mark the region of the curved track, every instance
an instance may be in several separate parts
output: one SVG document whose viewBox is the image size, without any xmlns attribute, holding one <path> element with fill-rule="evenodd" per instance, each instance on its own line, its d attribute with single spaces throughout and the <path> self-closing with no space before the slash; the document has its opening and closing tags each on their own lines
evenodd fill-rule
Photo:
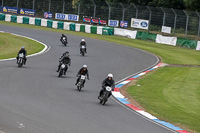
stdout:
<svg viewBox="0 0 200 133">
<path fill-rule="evenodd" d="M 58 33 L 15 27 L 0 25 L 1 30 L 18 34 L 30 37 L 42 42 L 50 45 L 51 49 L 47 53 L 37 56 L 28 58 L 27 65 L 23 68 L 17 68 L 15 61 L 0 62 L 0 129 L 7 133 L 103 133 L 165 133 L 169 133 L 170 131 L 147 120 L 121 106 L 110 98 L 108 102 L 105 106 L 100 105 L 97 98 L 99 91 L 101 88 L 101 82 L 110 71 L 115 75 L 115 82 L 133 73 L 143 70 L 157 62 L 157 58 L 150 54 L 140 50 L 103 41 L 87 38 L 86 39 L 88 46 L 88 54 L 84 57 L 80 56 L 78 47 L 81 37 L 68 35 L 69 43 L 68 47 L 64 47 L 59 43 L 60 34 Z M 66 77 L 58 78 L 56 71 L 58 63 L 58 59 L 65 50 L 70 51 L 72 62 Z M 90 74 L 91 80 L 87 81 L 85 87 L 82 92 L 78 92 L 74 84 L 76 80 L 75 76 L 77 72 L 83 64 L 87 64 Z"/>
</svg>

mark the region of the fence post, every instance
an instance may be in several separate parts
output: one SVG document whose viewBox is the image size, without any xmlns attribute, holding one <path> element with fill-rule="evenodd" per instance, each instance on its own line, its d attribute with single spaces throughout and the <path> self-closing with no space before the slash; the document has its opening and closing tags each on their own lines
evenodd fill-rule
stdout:
<svg viewBox="0 0 200 133">
<path fill-rule="evenodd" d="M 189 16 L 185 10 L 182 11 L 186 14 L 187 18 L 186 24 L 186 28 L 185 31 L 186 29 L 185 34 L 185 38 L 187 38 L 188 27 L 189 17 Z"/>
<path fill-rule="evenodd" d="M 49 0 L 49 7 L 48 12 L 50 12 L 51 4 L 51 0 Z"/>
<path fill-rule="evenodd" d="M 122 21 L 124 21 L 125 9 L 122 3 L 119 4 L 122 6 L 123 10 Z"/>
<path fill-rule="evenodd" d="M 175 15 L 174 24 L 173 36 L 174 35 L 175 35 L 176 24 L 177 20 L 177 14 L 173 8 L 171 8 L 171 9 Z"/>
<path fill-rule="evenodd" d="M 149 18 L 149 25 L 148 32 L 149 34 L 150 23 L 151 25 L 151 20 L 152 12 L 149 6 L 146 6 L 150 13 Z"/>
<path fill-rule="evenodd" d="M 200 15 L 196 10 L 196 14 L 197 14 L 199 18 L 199 22 L 198 35 L 197 40 L 199 40 L 200 38 L 199 39 L 200 33 Z"/>
<path fill-rule="evenodd" d="M 78 9 L 78 15 L 80 15 L 80 2 L 79 0 Z"/>
<path fill-rule="evenodd" d="M 136 10 L 136 18 L 138 18 L 138 9 L 134 3 L 133 5 Z"/>
<path fill-rule="evenodd" d="M 17 7 L 18 9 L 19 1 L 19 0 L 17 0 Z"/>
<path fill-rule="evenodd" d="M 63 0 L 63 6 L 62 13 L 64 13 L 65 7 L 65 0 Z"/>
<path fill-rule="evenodd" d="M 33 5 L 32 9 L 34 10 L 35 4 L 35 0 L 33 0 Z"/>
<path fill-rule="evenodd" d="M 163 20 L 163 26 L 165 26 L 165 21 L 166 13 L 162 7 L 160 7 L 163 13 L 164 13 Z"/>
<path fill-rule="evenodd" d="M 111 8 L 110 4 L 106 1 L 106 2 L 109 7 L 108 21 L 109 20 L 110 20 Z"/>
<path fill-rule="evenodd" d="M 94 6 L 94 12 L 93 17 L 95 17 L 96 13 L 96 5 L 93 0 L 91 0 Z"/>
<path fill-rule="evenodd" d="M 3 10 L 3 0 L 2 0 L 1 5 Z"/>
</svg>

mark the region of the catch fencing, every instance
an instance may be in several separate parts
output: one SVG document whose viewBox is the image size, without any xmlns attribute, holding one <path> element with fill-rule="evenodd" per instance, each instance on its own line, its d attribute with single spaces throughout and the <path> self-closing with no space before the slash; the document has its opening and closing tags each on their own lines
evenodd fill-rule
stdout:
<svg viewBox="0 0 200 133">
<path fill-rule="evenodd" d="M 1 0 L 1 6 L 5 6 L 23 8 L 36 10 L 36 17 L 43 17 L 44 12 L 60 13 L 73 14 L 79 15 L 79 21 L 82 22 L 83 16 L 95 17 L 100 18 L 106 20 L 117 20 L 122 21 L 120 20 L 128 21 L 128 29 L 137 30 L 131 27 L 131 18 L 135 18 L 140 19 L 149 20 L 150 24 L 149 27 L 148 32 L 153 33 L 161 33 L 162 26 L 167 26 L 172 28 L 171 36 L 175 36 L 193 39 L 200 40 L 200 12 L 182 10 L 172 9 L 159 7 L 155 7 L 136 5 L 132 3 L 131 4 L 115 3 L 105 1 L 83 0 L 78 1 L 78 0 L 39 0 Z"/>
</svg>

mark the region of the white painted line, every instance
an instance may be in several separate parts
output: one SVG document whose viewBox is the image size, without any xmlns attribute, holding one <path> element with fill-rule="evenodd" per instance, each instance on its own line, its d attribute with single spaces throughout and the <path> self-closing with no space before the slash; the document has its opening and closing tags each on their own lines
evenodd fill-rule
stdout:
<svg viewBox="0 0 200 133">
<path fill-rule="evenodd" d="M 144 111 L 136 111 L 139 113 L 150 119 L 157 119 L 157 118 L 153 116 L 149 113 Z"/>
<path fill-rule="evenodd" d="M 125 98 L 120 92 L 112 92 L 112 94 L 114 97 Z"/>
<path fill-rule="evenodd" d="M 143 73 L 137 74 L 141 76 L 146 74 L 144 71 Z"/>
<path fill-rule="evenodd" d="M 38 55 L 45 53 L 49 51 L 51 47 L 46 44 L 32 38 L 21 35 L 16 34 L 3 31 L 0 31 L 0 32 L 4 33 L 8 33 L 13 35 L 23 37 L 37 42 L 45 46 L 45 48 L 41 51 L 37 53 L 29 55 L 26 57 L 30 57 Z M 10 58 L 8 59 L 4 59 L 0 60 L 0 62 L 3 61 L 15 60 L 17 58 Z"/>
<path fill-rule="evenodd" d="M 124 81 L 118 84 L 124 84 L 124 85 L 130 82 L 131 81 Z"/>
</svg>

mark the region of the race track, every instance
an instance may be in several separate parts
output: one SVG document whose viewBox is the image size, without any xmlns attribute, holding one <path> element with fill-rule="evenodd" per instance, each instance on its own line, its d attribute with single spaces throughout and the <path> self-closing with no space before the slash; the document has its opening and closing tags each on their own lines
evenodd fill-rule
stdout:
<svg viewBox="0 0 200 133">
<path fill-rule="evenodd" d="M 116 44 L 94 39 L 85 38 L 88 46 L 88 53 L 85 57 L 79 56 L 79 44 L 82 37 L 77 36 L 67 35 L 69 44 L 68 47 L 64 47 L 59 41 L 61 34 L 59 33 L 10 26 L 0 25 L 0 30 L 30 37 L 51 46 L 51 48 L 47 53 L 40 55 L 28 58 L 27 65 L 22 68 L 17 68 L 16 60 L 3 62 L 0 62 L 0 129 L 6 133 L 170 133 L 171 131 L 156 124 L 128 110 L 110 98 L 105 106 L 100 105 L 97 98 L 101 85 L 102 80 L 106 77 L 109 72 L 113 73 L 115 81 L 118 81 L 132 74 L 148 68 L 157 62 L 157 58 L 150 54 L 140 50 Z M 62 78 L 58 78 L 57 68 L 58 60 L 62 53 L 67 50 L 70 51 L 72 61 L 72 65 L 69 68 L 66 76 Z M 86 82 L 85 87 L 81 92 L 77 92 L 75 84 L 77 71 L 81 68 L 83 64 L 87 64 L 90 75 L 90 80 Z"/>
</svg>

